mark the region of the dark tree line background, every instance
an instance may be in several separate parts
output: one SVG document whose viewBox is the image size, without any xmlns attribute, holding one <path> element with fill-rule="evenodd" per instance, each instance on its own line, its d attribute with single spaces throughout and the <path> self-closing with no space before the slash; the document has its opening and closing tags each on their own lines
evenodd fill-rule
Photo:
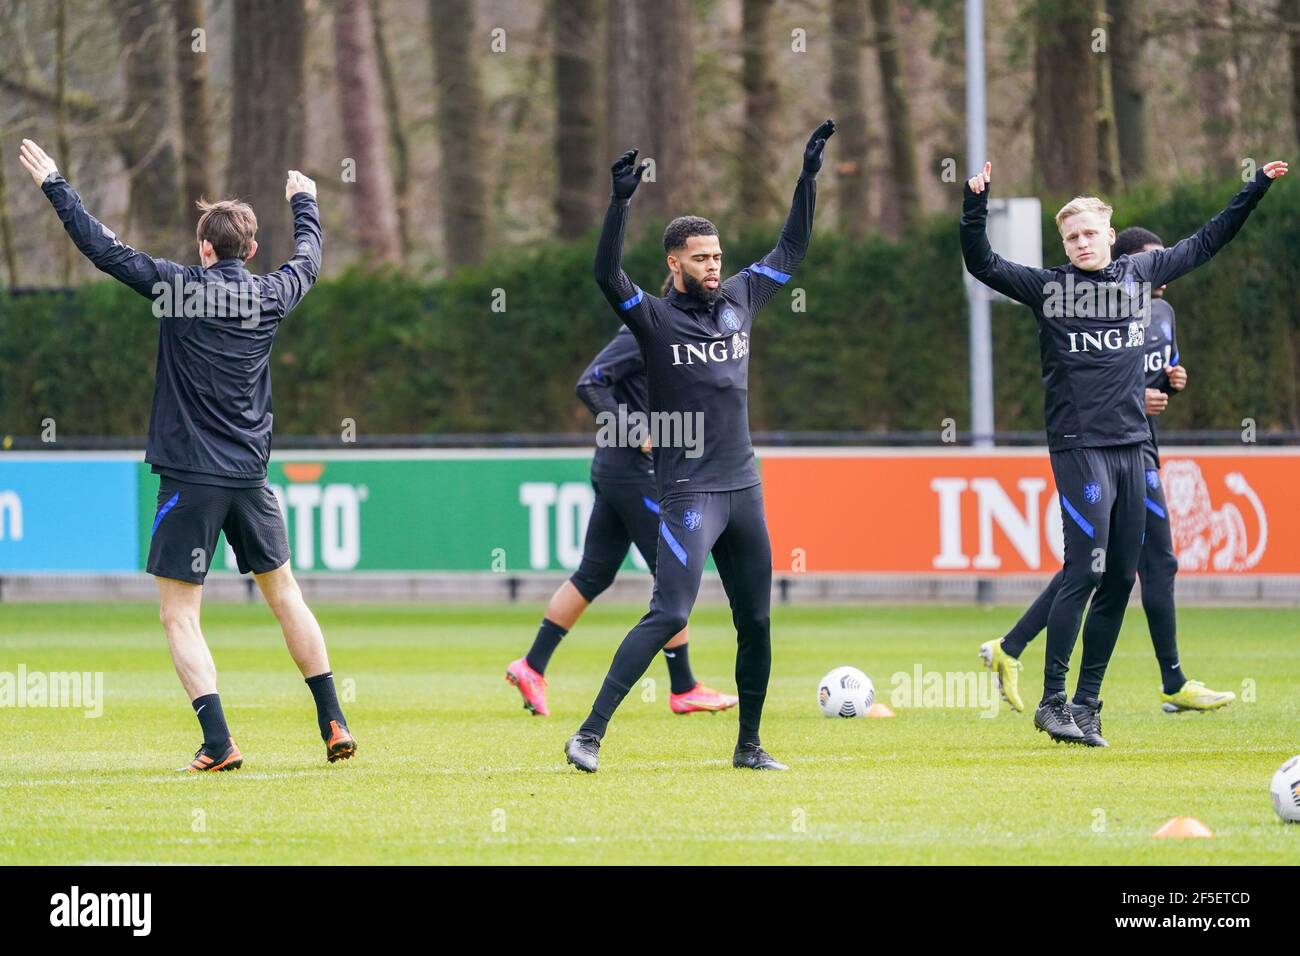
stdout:
<svg viewBox="0 0 1300 956">
<path fill-rule="evenodd" d="M 533 255 L 544 269 L 547 243 L 589 246 L 608 194 L 608 163 L 631 144 L 655 160 L 655 180 L 639 192 L 633 228 L 649 234 L 668 216 L 691 210 L 716 219 L 727 237 L 769 236 L 783 213 L 807 131 L 828 114 L 840 124 L 820 186 L 818 230 L 851 242 L 921 243 L 932 221 L 952 222 L 965 172 L 962 0 L 49 0 L 0 0 L 0 281 L 9 286 L 62 286 L 94 279 L 15 160 L 20 137 L 41 141 L 96 214 L 132 245 L 192 262 L 195 199 L 231 195 L 252 201 L 260 220 L 257 268 L 270 269 L 292 252 L 284 170 L 298 168 L 317 179 L 326 228 L 326 278 L 354 268 L 398 270 L 421 282 L 465 281 L 514 255 Z M 1300 127 L 1300 0 L 987 0 L 989 140 L 1000 195 L 1036 193 L 1050 206 L 1088 190 L 1147 207 L 1179 182 L 1213 182 L 1217 191 L 1240 175 L 1243 162 L 1295 156 Z M 1294 300 L 1272 351 L 1300 358 Z M 552 370 L 559 388 L 581 362 L 586 344 Z M 564 278 L 577 286 L 590 282 L 583 268 Z"/>
</svg>

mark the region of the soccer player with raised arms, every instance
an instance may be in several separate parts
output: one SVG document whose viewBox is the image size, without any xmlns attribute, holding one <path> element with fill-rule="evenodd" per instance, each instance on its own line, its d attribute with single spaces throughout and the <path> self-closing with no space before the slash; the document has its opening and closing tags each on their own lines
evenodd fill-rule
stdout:
<svg viewBox="0 0 1300 956">
<path fill-rule="evenodd" d="M 1169 403 L 1169 398 L 1187 388 L 1187 370 L 1180 361 L 1173 307 L 1165 296 L 1165 285 L 1152 290 L 1151 317 L 1145 338 L 1145 409 L 1151 437 L 1143 446 L 1147 487 L 1144 493 L 1145 527 L 1138 570 L 1141 599 L 1160 671 L 1162 706 L 1168 711 L 1191 710 L 1219 710 L 1237 699 L 1232 691 L 1216 691 L 1182 673 L 1182 658 L 1178 652 L 1177 619 L 1174 608 L 1174 576 L 1178 574 L 1178 560 L 1169 526 L 1169 513 L 1160 479 L 1160 447 L 1156 439 L 1156 419 Z M 1023 648 L 1048 626 L 1048 616 L 1065 577 L 1060 570 L 1002 640 L 985 641 L 978 651 L 988 669 L 996 672 L 1006 699 L 1014 710 L 1025 710 L 1018 683 Z M 1110 254 L 1116 258 L 1166 247 L 1164 241 L 1148 229 L 1132 225 L 1117 236 Z"/>
<path fill-rule="evenodd" d="M 202 202 L 196 233 L 200 266 L 185 266 L 133 250 L 86 211 L 81 199 L 39 145 L 23 139 L 20 160 L 47 197 L 76 247 L 94 266 L 153 302 L 160 321 L 155 390 L 145 459 L 161 480 L 147 566 L 160 591 L 160 615 L 176 670 L 202 728 L 203 743 L 183 772 L 225 771 L 240 768 L 244 759 L 228 728 L 217 687 L 216 667 L 199 625 L 203 585 L 221 531 L 233 549 L 241 573 L 252 572 L 315 699 L 318 727 L 330 763 L 351 757 L 357 748 L 338 702 L 323 635 L 291 572 L 285 520 L 267 480 L 272 424 L 270 353 L 280 322 L 312 288 L 320 268 L 322 235 L 313 180 L 289 170 L 284 194 L 293 209 L 295 253 L 290 260 L 269 275 L 253 276 L 244 265 L 257 252 L 255 214 L 240 201 Z"/>
<path fill-rule="evenodd" d="M 1145 330 L 1145 410 L 1152 437 L 1142 445 L 1145 462 L 1145 528 L 1137 572 L 1142 602 L 1161 675 L 1161 698 L 1165 711 L 1207 711 L 1222 708 L 1235 700 L 1234 692 L 1216 691 L 1184 675 L 1177 642 L 1174 584 L 1178 566 L 1160 474 L 1160 461 L 1157 437 L 1157 419 L 1171 398 L 1187 386 L 1188 374 L 1180 361 L 1174 311 L 1165 296 L 1165 286 L 1152 289 L 1151 320 Z M 1014 710 L 1024 710 L 1018 689 L 1019 659 L 1026 646 L 1046 627 L 1050 610 L 1065 576 L 1059 572 L 1004 638 L 983 643 L 979 653 L 986 666 L 997 674 L 1005 696 Z M 1119 233 L 1111 252 L 1114 258 L 1165 248 L 1163 241 L 1153 232 L 1133 225 Z"/>
<path fill-rule="evenodd" d="M 635 287 L 620 265 L 629 201 L 640 183 L 646 165 L 636 165 L 637 149 L 628 150 L 612 166 L 613 188 L 595 259 L 595 278 L 606 298 L 639 342 L 647 369 L 650 413 L 703 423 L 702 443 L 691 448 L 656 435 L 654 454 L 660 512 L 657 570 L 649 611 L 621 643 L 588 717 L 565 746 L 566 761 L 587 772 L 596 772 L 601 741 L 617 707 L 667 641 L 685 627 L 698 593 L 705 561 L 711 552 L 730 602 L 738 642 L 735 673 L 739 702 L 739 734 L 732 765 L 751 769 L 787 770 L 761 747 L 759 729 L 770 669 L 770 600 L 772 561 L 759 476 L 748 427 L 747 388 L 753 317 L 788 280 L 804 257 L 811 237 L 818 170 L 835 123 L 826 119 L 807 142 L 789 216 L 773 251 L 725 281 L 721 279 L 722 251 L 716 227 L 696 215 L 676 218 L 665 228 L 664 247 L 674 286 L 663 299 Z"/>
<path fill-rule="evenodd" d="M 993 252 L 985 235 L 991 164 L 965 183 L 959 235 L 966 267 L 976 279 L 1032 309 L 1038 324 L 1049 452 L 1061 507 L 1065 542 L 1062 582 L 1048 613 L 1043 696 L 1035 714 L 1034 725 L 1054 740 L 1103 746 L 1100 691 L 1138 568 L 1145 525 L 1144 445 L 1151 436 L 1145 413 L 1145 331 L 1150 319 L 1150 289 L 1162 286 L 1208 261 L 1233 238 L 1275 178 L 1285 175 L 1287 163 L 1274 161 L 1260 168 L 1226 208 L 1193 235 L 1171 246 L 1112 259 L 1111 207 L 1096 197 L 1077 197 L 1057 212 L 1056 221 L 1069 264 L 1043 270 L 1007 261 Z M 1068 702 L 1065 691 L 1069 660 L 1090 597 L 1092 602 L 1083 625 L 1083 657 L 1075 694 Z"/>
</svg>

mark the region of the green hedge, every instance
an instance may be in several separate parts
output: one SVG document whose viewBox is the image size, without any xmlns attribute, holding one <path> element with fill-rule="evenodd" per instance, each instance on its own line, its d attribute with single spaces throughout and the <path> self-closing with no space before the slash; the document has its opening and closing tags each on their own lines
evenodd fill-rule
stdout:
<svg viewBox="0 0 1300 956">
<path fill-rule="evenodd" d="M 277 434 L 337 434 L 342 418 L 354 418 L 361 433 L 584 431 L 590 423 L 571 391 L 577 375 L 618 326 L 590 276 L 594 238 L 579 244 L 554 243 L 496 256 L 488 266 L 433 283 L 409 274 L 349 272 L 319 284 L 279 333 L 273 358 Z M 968 427 L 967 329 L 954 211 L 928 220 L 899 243 L 877 238 L 855 243 L 823 227 L 796 279 L 759 316 L 752 359 L 751 424 L 757 430 L 937 430 L 947 416 Z M 1243 417 L 1254 417 L 1262 430 L 1300 430 L 1300 309 L 1300 192 L 1288 181 L 1275 187 L 1238 238 L 1214 263 L 1170 286 L 1190 388 L 1169 405 L 1165 428 L 1237 428 Z M 61 435 L 140 435 L 147 429 L 157 337 L 148 302 L 107 280 L 66 292 L 0 295 L 0 434 L 37 435 L 43 418 L 55 417 Z M 1024 308 L 999 304 L 993 308 L 998 429 L 1041 430 L 1042 400 L 1035 326 Z M 1161 197 L 1145 191 L 1120 202 L 1114 225 L 1142 224 L 1171 241 L 1196 229 L 1228 200 L 1235 184 L 1181 185 Z M 653 223 L 629 247 L 624 266 L 640 285 L 657 290 L 665 271 Z M 777 229 L 775 225 L 750 235 L 723 234 L 728 267 L 736 270 L 766 252 Z M 1044 201 L 1044 237 L 1053 237 L 1055 198 Z M 806 294 L 806 312 L 791 310 L 795 286 Z M 492 311 L 496 294 L 504 294 L 505 312 Z M 1059 247 L 1052 245 L 1046 259 L 1059 261 Z"/>
</svg>

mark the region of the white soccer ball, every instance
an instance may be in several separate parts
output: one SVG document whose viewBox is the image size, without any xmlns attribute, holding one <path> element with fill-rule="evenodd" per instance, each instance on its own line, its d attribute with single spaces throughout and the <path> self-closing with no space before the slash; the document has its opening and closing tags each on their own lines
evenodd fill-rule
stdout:
<svg viewBox="0 0 1300 956">
<path fill-rule="evenodd" d="M 822 712 L 828 717 L 865 717 L 875 698 L 875 688 L 869 677 L 859 669 L 849 666 L 841 666 L 828 673 L 819 684 L 818 699 Z"/>
<path fill-rule="evenodd" d="M 1276 812 L 1284 822 L 1300 823 L 1300 754 L 1288 760 L 1277 770 L 1272 779 L 1270 790 L 1272 801 Z"/>
</svg>

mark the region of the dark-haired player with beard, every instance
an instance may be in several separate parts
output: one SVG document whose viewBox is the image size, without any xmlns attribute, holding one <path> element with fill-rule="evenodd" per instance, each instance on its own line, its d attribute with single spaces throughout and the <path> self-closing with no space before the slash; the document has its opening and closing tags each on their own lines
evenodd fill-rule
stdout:
<svg viewBox="0 0 1300 956">
<path fill-rule="evenodd" d="M 1198 680 L 1188 680 L 1182 672 L 1176 637 L 1174 586 L 1178 563 L 1173 547 L 1167 507 L 1159 474 L 1160 462 L 1155 419 L 1165 408 L 1170 397 L 1185 389 L 1189 376 L 1179 360 L 1174 311 L 1165 297 L 1165 285 L 1152 290 L 1151 315 L 1145 334 L 1145 410 L 1152 437 L 1142 445 L 1145 462 L 1145 529 L 1137 572 L 1142 601 L 1162 680 L 1161 697 L 1165 711 L 1206 711 L 1221 708 L 1235 700 L 1235 693 L 1214 691 Z M 996 674 L 1006 699 L 1014 710 L 1021 711 L 1024 706 L 1018 688 L 1020 657 L 1026 646 L 1046 628 L 1049 612 L 1065 577 L 1060 571 L 1003 639 L 985 642 L 978 651 L 986 667 Z M 1165 248 L 1162 239 L 1151 231 L 1135 226 L 1119 232 L 1111 252 L 1113 259 Z"/>
<path fill-rule="evenodd" d="M 611 585 L 634 543 L 653 575 L 656 571 L 659 506 L 649 439 L 620 435 L 626 442 L 598 442 L 589 476 L 595 495 L 578 569 L 554 592 L 529 652 L 507 666 L 506 679 L 520 690 L 526 710 L 537 716 L 549 716 L 545 673 L 553 653 L 592 602 Z M 594 358 L 578 379 L 575 392 L 597 420 L 626 420 L 632 415 L 645 416 L 648 411 L 647 380 L 640 345 L 625 326 Z M 737 705 L 738 698 L 705 686 L 695 678 L 690 664 L 688 628 L 670 638 L 663 651 L 670 678 L 669 709 L 676 714 L 724 711 Z"/>
<path fill-rule="evenodd" d="M 636 164 L 637 149 L 628 150 L 612 167 L 613 188 L 597 251 L 594 276 L 609 302 L 638 340 L 647 367 L 650 413 L 674 424 L 677 434 L 656 434 L 654 456 L 660 511 L 657 571 L 649 611 L 621 643 L 588 718 L 565 745 L 566 760 L 586 772 L 596 772 L 600 743 L 616 709 L 667 641 L 685 626 L 696 599 L 706 558 L 711 552 L 729 599 L 738 641 L 735 675 L 739 699 L 739 735 L 732 766 L 756 769 L 785 770 L 760 746 L 759 729 L 770 669 L 770 599 L 772 563 L 759 476 L 748 427 L 747 390 L 753 317 L 789 279 L 804 256 L 811 237 L 817 176 L 834 123 L 828 119 L 814 131 L 806 146 L 791 210 L 774 250 L 723 282 L 721 244 L 714 224 L 697 216 L 681 216 L 668 224 L 663 243 L 675 286 L 664 298 L 653 297 L 634 285 L 620 265 L 629 202 L 646 168 Z M 700 441 L 684 440 L 691 430 Z"/>
</svg>

